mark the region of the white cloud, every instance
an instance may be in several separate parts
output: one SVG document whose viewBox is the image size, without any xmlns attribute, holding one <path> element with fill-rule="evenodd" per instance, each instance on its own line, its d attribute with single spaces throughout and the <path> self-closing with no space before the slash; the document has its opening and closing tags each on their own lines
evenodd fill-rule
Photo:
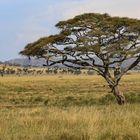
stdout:
<svg viewBox="0 0 140 140">
<path fill-rule="evenodd" d="M 26 38 L 26 40 L 35 40 L 37 37 L 45 35 L 48 35 L 56 32 L 56 30 L 54 26 L 59 20 L 65 20 L 73 17 L 77 15 L 90 12 L 101 13 L 108 13 L 114 16 L 125 16 L 137 18 L 140 18 L 140 12 L 138 2 L 139 4 L 138 0 L 119 0 L 115 1 L 109 0 L 71 0 L 73 1 L 58 2 L 48 5 L 44 5 L 39 11 L 26 19 L 26 23 L 24 23 L 24 26 L 22 30 L 23 33 L 19 35 L 19 38 Z"/>
<path fill-rule="evenodd" d="M 73 17 L 74 16 L 80 14 L 89 12 L 102 13 L 108 13 L 114 16 L 125 16 L 137 18 L 140 18 L 140 7 L 139 9 L 140 1 L 138 0 L 119 0 L 115 1 L 109 0 L 82 0 L 81 2 L 79 1 L 66 2 L 60 5 L 56 5 L 54 9 L 59 12 L 61 12 L 62 15 L 64 19 Z"/>
</svg>

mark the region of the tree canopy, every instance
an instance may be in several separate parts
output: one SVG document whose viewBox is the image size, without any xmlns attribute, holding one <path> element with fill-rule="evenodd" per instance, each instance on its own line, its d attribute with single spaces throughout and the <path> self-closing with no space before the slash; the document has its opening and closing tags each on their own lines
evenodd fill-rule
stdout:
<svg viewBox="0 0 140 140">
<path fill-rule="evenodd" d="M 34 42 L 26 45 L 23 51 L 20 52 L 20 54 L 30 57 L 46 58 L 46 66 L 56 65 L 54 64 L 60 63 L 68 67 L 78 69 L 92 69 L 105 78 L 113 92 L 119 104 L 124 104 L 124 97 L 118 88 L 118 84 L 122 76 L 129 70 L 137 66 L 140 62 L 140 20 L 136 19 L 133 19 L 125 17 L 111 17 L 110 15 L 106 14 L 86 13 L 88 14 L 79 15 L 71 19 L 57 23 L 56 26 L 60 31 L 58 34 L 45 37 L 41 38 Z M 122 67 L 125 62 L 130 60 L 134 59 L 126 67 Z M 112 76 L 112 70 L 114 74 Z"/>
</svg>

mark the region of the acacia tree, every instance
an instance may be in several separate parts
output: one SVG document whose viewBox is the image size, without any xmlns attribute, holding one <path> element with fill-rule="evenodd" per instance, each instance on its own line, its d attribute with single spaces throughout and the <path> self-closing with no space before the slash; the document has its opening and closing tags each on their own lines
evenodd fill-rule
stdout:
<svg viewBox="0 0 140 140">
<path fill-rule="evenodd" d="M 93 69 L 106 80 L 113 93 L 117 100 L 118 104 L 123 105 L 125 102 L 125 98 L 123 94 L 119 89 L 118 84 L 124 74 L 129 70 L 133 68 L 139 64 L 140 60 L 140 20 L 128 18 L 112 17 L 107 14 L 100 14 L 90 13 L 86 14 L 80 15 L 66 21 L 61 21 L 55 26 L 60 30 L 59 34 L 53 35 L 46 37 L 41 38 L 35 42 L 28 44 L 20 54 L 30 57 L 46 58 L 46 66 L 51 66 L 60 63 L 67 67 L 75 69 Z M 129 65 L 122 67 L 128 60 Z"/>
</svg>

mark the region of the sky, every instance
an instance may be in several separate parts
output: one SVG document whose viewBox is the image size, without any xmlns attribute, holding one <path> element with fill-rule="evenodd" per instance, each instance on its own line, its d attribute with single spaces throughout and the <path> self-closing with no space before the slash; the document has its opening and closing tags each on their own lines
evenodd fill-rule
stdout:
<svg viewBox="0 0 140 140">
<path fill-rule="evenodd" d="M 55 28 L 55 24 L 62 20 L 66 20 L 80 14 L 92 12 L 97 13 L 107 13 L 113 16 L 122 16 L 140 19 L 140 0 L 0 0 L 0 61 L 3 61 L 15 58 L 19 58 L 20 56 L 18 54 L 25 46 L 27 44 L 35 41 L 41 37 L 51 35 L 49 34 L 54 34 L 58 32 L 58 29 Z"/>
</svg>

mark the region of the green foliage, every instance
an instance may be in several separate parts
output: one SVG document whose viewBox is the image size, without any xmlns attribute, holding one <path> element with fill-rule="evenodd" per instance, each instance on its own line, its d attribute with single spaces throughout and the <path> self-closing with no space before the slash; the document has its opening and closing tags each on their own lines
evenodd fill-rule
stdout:
<svg viewBox="0 0 140 140">
<path fill-rule="evenodd" d="M 51 44 L 56 42 L 60 42 L 64 40 L 65 37 L 64 34 L 66 35 L 67 34 L 63 32 L 62 34 L 58 35 L 52 35 L 48 37 L 45 37 L 41 38 L 35 42 L 34 43 L 30 43 L 26 45 L 24 50 L 20 52 L 20 54 L 28 56 L 35 56 L 39 57 L 43 56 L 44 52 L 46 55 L 46 51 L 44 51 L 43 47 L 49 48 L 45 45 L 47 44 Z"/>
<path fill-rule="evenodd" d="M 140 32 L 140 20 L 123 17 L 124 18 L 118 17 L 112 17 L 107 14 L 105 14 L 87 13 L 87 14 L 80 15 L 73 18 L 65 21 L 60 21 L 57 25 L 56 23 L 56 27 L 60 28 L 60 33 L 56 35 L 52 35 L 47 37 L 42 38 L 33 43 L 28 44 L 23 51 L 20 52 L 20 54 L 28 56 L 42 56 L 47 51 L 44 51 L 50 48 L 45 47 L 45 50 L 43 46 L 47 46 L 55 44 L 60 44 L 65 45 L 65 43 L 70 45 L 74 44 L 69 40 L 71 40 L 71 36 L 75 36 L 75 34 L 77 39 L 75 42 L 77 47 L 73 49 L 75 50 L 73 51 L 82 51 L 83 53 L 83 49 L 87 51 L 85 52 L 89 52 L 91 51 L 97 53 L 102 53 L 101 51 L 101 47 L 105 46 L 106 47 L 105 51 L 112 53 L 117 54 L 118 52 L 119 51 L 123 53 L 123 50 L 126 51 L 124 48 L 122 50 L 121 49 L 122 46 L 126 46 L 131 43 L 131 41 L 134 36 L 134 34 L 136 34 Z M 102 43 L 97 39 L 104 37 L 109 38 L 116 35 L 117 33 L 119 36 L 120 32 L 123 28 L 127 29 L 125 34 L 130 33 L 132 37 L 123 36 L 123 34 L 118 38 L 112 40 L 105 44 L 105 43 L 106 42 Z M 81 48 L 80 46 L 81 42 L 83 44 Z M 92 45 L 86 45 L 90 43 L 94 44 Z M 52 53 L 58 53 L 58 51 L 56 51 Z M 107 45 L 111 47 L 108 49 Z M 82 33 L 79 35 L 77 34 Z M 99 42 L 97 43 L 94 42 Z M 116 50 L 117 47 L 117 51 Z"/>
</svg>

